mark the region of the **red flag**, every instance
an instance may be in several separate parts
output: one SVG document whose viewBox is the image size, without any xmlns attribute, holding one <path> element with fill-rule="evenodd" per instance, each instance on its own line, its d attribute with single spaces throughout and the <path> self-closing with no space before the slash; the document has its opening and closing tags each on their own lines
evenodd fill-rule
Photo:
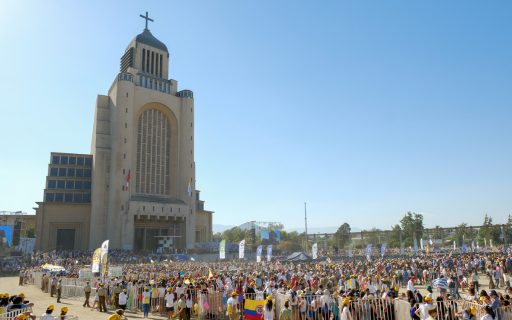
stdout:
<svg viewBox="0 0 512 320">
<path fill-rule="evenodd" d="M 126 181 L 126 190 L 128 190 L 129 185 L 131 178 L 131 170 L 129 170 Z"/>
</svg>

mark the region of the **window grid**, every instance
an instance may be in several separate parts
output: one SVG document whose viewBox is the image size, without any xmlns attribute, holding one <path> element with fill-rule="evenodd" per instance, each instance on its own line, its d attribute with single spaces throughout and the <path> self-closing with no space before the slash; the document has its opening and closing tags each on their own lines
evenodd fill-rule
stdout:
<svg viewBox="0 0 512 320">
<path fill-rule="evenodd" d="M 143 112 L 138 121 L 136 182 L 136 192 L 144 194 L 159 194 L 157 195 L 169 194 L 170 142 L 170 134 L 169 121 L 162 112 L 154 109 L 150 109 Z"/>
</svg>

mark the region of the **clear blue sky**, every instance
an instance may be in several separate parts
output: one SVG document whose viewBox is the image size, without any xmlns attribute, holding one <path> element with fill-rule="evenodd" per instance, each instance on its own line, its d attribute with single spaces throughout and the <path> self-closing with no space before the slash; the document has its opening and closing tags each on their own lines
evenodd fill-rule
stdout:
<svg viewBox="0 0 512 320">
<path fill-rule="evenodd" d="M 485 212 L 501 224 L 512 211 L 512 25 L 510 1 L 121 1 L 7 1 L 0 1 L 1 78 L 0 83 L 2 137 L 0 141 L 0 210 L 20 210 L 31 212 L 36 201 L 41 201 L 51 151 L 89 153 L 96 94 L 106 94 L 119 68 L 119 60 L 130 40 L 142 31 L 144 21 L 137 16 L 147 10 L 155 20 L 149 28 L 169 48 L 171 62 L 170 77 L 179 81 L 179 88 L 195 91 L 197 186 L 208 209 L 215 210 L 214 224 L 238 224 L 249 220 L 280 221 L 287 227 L 303 227 L 303 202 L 307 201 L 311 227 L 339 225 L 344 222 L 362 228 L 390 228 L 409 210 L 424 213 L 426 226 L 482 223 Z"/>
</svg>

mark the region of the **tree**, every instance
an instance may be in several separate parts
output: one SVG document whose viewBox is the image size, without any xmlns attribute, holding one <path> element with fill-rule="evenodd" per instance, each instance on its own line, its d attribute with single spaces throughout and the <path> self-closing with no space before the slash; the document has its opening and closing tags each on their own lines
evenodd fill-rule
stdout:
<svg viewBox="0 0 512 320">
<path fill-rule="evenodd" d="M 475 238 L 476 234 L 476 232 L 470 227 L 468 227 L 467 223 L 462 223 L 456 227 L 453 239 L 456 243 L 457 245 L 461 245 L 467 241 L 469 241 Z"/>
<path fill-rule="evenodd" d="M 442 228 L 440 226 L 436 225 L 432 232 L 432 238 L 435 240 L 441 240 L 441 243 L 444 243 L 444 232 Z"/>
<path fill-rule="evenodd" d="M 402 240 L 405 246 L 412 246 L 414 243 L 414 238 L 417 242 L 415 243 L 419 244 L 419 239 L 423 237 L 424 226 L 423 225 L 423 216 L 424 215 L 412 212 L 407 212 L 404 217 L 400 220 L 400 224 L 402 231 Z"/>
<path fill-rule="evenodd" d="M 389 246 L 394 248 L 398 248 L 401 246 L 401 242 L 400 242 L 402 230 L 400 226 L 400 225 L 397 224 L 393 226 L 392 225 L 391 232 L 389 239 Z"/>
<path fill-rule="evenodd" d="M 498 244 L 499 243 L 501 242 L 501 226 L 497 225 L 493 225 L 493 221 L 492 217 L 491 217 L 486 214 L 485 213 L 484 221 L 482 226 L 479 230 L 478 235 L 480 239 L 488 239 L 486 240 L 492 239 L 494 243 Z"/>
<path fill-rule="evenodd" d="M 342 249 L 349 245 L 351 241 L 351 234 L 350 236 L 351 229 L 349 224 L 347 223 L 343 223 L 337 230 L 334 235 L 334 241 L 333 245 L 335 248 Z"/>
</svg>

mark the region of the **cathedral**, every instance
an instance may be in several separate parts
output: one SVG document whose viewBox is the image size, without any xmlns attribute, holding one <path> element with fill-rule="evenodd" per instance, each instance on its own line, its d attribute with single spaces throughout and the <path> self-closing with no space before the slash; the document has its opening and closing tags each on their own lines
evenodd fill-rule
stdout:
<svg viewBox="0 0 512 320">
<path fill-rule="evenodd" d="M 128 45 L 120 60 L 120 69 L 106 95 L 97 95 L 90 154 L 80 154 L 51 152 L 43 202 L 37 202 L 36 215 L 36 250 L 68 249 L 82 250 L 98 248 L 104 240 L 110 240 L 110 248 L 140 251 L 153 251 L 164 249 L 174 252 L 184 252 L 195 247 L 197 243 L 208 242 L 212 237 L 212 211 L 206 211 L 195 187 L 194 134 L 194 96 L 191 90 L 179 90 L 177 81 L 169 78 L 169 52 L 166 46 L 148 30 L 148 21 L 153 21 L 145 14 L 146 26 Z"/>
</svg>

